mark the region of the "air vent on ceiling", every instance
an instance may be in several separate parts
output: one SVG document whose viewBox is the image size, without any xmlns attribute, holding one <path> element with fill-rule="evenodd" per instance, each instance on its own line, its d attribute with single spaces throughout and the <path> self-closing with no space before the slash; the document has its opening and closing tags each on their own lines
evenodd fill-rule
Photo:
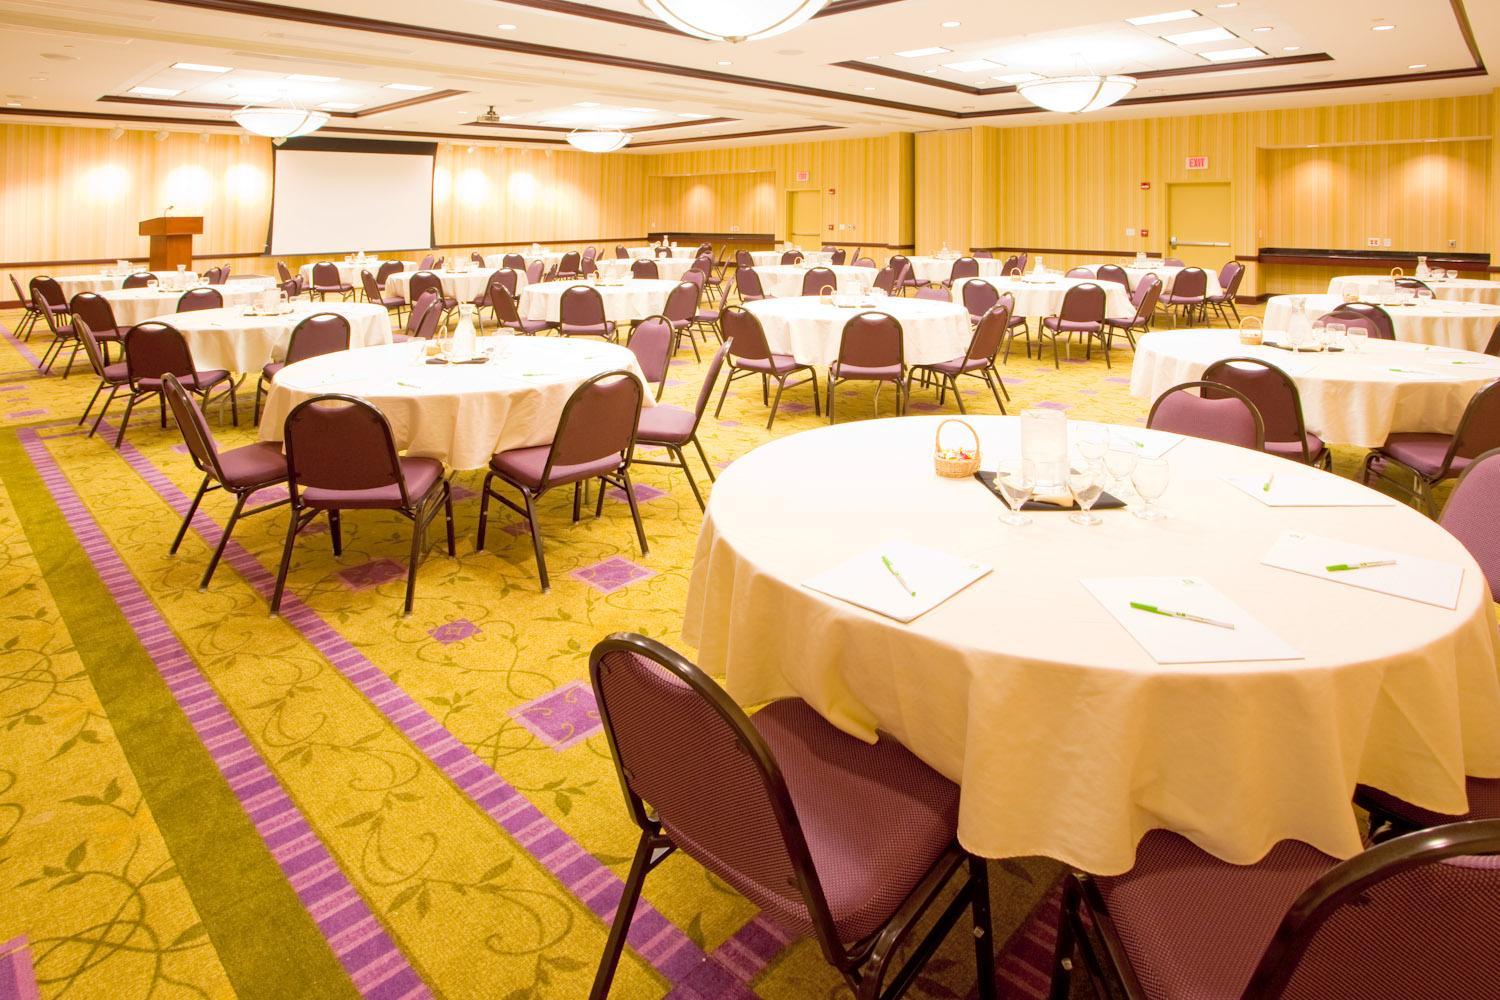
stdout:
<svg viewBox="0 0 1500 1000">
<path fill-rule="evenodd" d="M 497 125 L 501 123 L 501 119 L 492 104 L 485 112 L 476 116 L 474 120 L 474 124 Z"/>
</svg>

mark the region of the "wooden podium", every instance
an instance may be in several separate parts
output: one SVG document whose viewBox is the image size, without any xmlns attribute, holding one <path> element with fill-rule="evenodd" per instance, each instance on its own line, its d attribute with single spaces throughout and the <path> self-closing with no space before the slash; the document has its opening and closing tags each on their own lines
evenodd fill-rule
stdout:
<svg viewBox="0 0 1500 1000">
<path fill-rule="evenodd" d="M 151 270 L 174 270 L 181 265 L 191 270 L 193 257 L 192 237 L 203 233 L 203 221 L 201 217 L 166 216 L 141 221 L 139 225 L 139 235 L 150 237 L 149 266 Z"/>
</svg>

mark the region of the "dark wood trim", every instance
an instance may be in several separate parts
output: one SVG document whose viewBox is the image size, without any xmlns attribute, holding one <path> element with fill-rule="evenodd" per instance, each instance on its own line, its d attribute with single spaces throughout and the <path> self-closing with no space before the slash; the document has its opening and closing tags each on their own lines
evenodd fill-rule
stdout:
<svg viewBox="0 0 1500 1000">
<path fill-rule="evenodd" d="M 1327 53 L 1320 52 L 1229 63 L 1207 63 L 1175 68 L 1145 71 L 1125 74 L 1139 80 L 1156 79 L 1221 73 L 1251 69 L 1271 69 L 1302 64 L 1332 61 L 1333 57 Z M 1017 86 L 976 87 L 923 74 L 909 72 L 858 60 L 851 60 L 830 64 L 836 67 L 869 73 L 906 82 L 949 90 L 972 96 L 990 96 L 1017 92 Z"/>
<path fill-rule="evenodd" d="M 654 17 L 587 5 L 569 0 L 497 0 L 502 4 L 584 18 L 705 41 L 681 32 Z M 835 0 L 816 14 L 814 18 L 826 17 L 895 3 L 901 0 Z"/>
<path fill-rule="evenodd" d="M 1474 34 L 1463 0 L 1450 0 L 1450 6 L 1464 41 L 1476 68 L 1481 70 L 1485 68 L 1480 49 Z"/>
<path fill-rule="evenodd" d="M 969 249 L 997 253 L 1024 253 L 1029 254 L 1135 258 L 1136 250 L 1106 250 L 1065 248 L 1049 248 L 1006 246 L 977 246 Z M 1164 257 L 1162 253 L 1147 251 L 1147 259 L 1158 260 Z"/>
<path fill-rule="evenodd" d="M 641 143 L 635 143 L 629 148 L 643 148 L 671 144 L 677 144 L 689 142 L 715 142 L 734 139 L 836 130 L 842 130 L 844 126 L 824 125 L 813 125 L 786 128 L 762 130 L 736 133 L 718 134 L 693 138 L 664 139 Z"/>
<path fill-rule="evenodd" d="M 188 110 L 215 111 L 234 111 L 246 106 L 242 104 L 188 101 L 166 98 L 155 98 L 130 95 L 104 95 L 95 99 L 101 103 L 115 103 L 142 106 L 167 107 Z M 411 107 L 468 93 L 462 90 L 446 89 L 379 106 L 353 111 L 334 111 L 326 112 L 331 118 L 358 119 Z"/>
<path fill-rule="evenodd" d="M 458 89 L 444 89 L 416 95 L 406 99 L 350 112 L 330 112 L 331 115 L 351 117 L 357 119 L 387 113 L 470 93 L 471 92 Z"/>
<path fill-rule="evenodd" d="M 121 259 L 144 264 L 150 259 L 145 255 L 135 256 L 89 259 L 0 262 L 0 269 L 27 269 L 68 267 L 112 264 Z M 237 252 L 233 253 L 193 253 L 192 260 L 230 260 L 266 257 L 271 255 L 259 252 Z"/>
<path fill-rule="evenodd" d="M 1398 266 L 1409 268 L 1416 266 L 1418 253 L 1406 251 L 1378 252 L 1347 250 L 1263 250 L 1254 256 L 1236 256 L 1242 262 L 1256 262 L 1264 266 L 1388 268 Z M 1452 255 L 1434 253 L 1425 255 L 1433 265 L 1460 271 L 1485 272 L 1491 270 L 1491 262 L 1488 254 Z"/>
<path fill-rule="evenodd" d="M 647 132 L 681 128 L 688 128 L 739 121 L 738 119 L 727 117 L 713 117 L 650 125 L 624 130 L 627 134 L 634 135 Z M 467 126 L 486 128 L 507 129 L 565 134 L 572 132 L 574 128 L 552 126 L 521 124 L 503 122 L 497 123 L 476 121 L 463 123 Z"/>
</svg>

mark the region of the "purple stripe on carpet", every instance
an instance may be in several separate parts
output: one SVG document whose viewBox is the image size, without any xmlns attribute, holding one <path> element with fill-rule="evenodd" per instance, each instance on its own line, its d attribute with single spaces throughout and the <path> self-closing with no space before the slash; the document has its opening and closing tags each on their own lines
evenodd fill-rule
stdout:
<svg viewBox="0 0 1500 1000">
<path fill-rule="evenodd" d="M 327 622 L 288 589 L 282 600 L 281 615 L 455 786 L 524 848 L 602 921 L 611 922 L 623 886 L 622 881 L 512 787 Z M 636 910 L 628 941 L 673 987 L 673 1000 L 753 1000 L 754 994 L 716 958 L 710 958 L 682 931 L 642 900 Z M 190 499 L 137 448 L 127 441 L 120 448 L 121 457 L 180 516 L 186 513 Z M 274 587 L 274 576 L 246 549 L 231 538 L 222 559 L 268 601 Z M 222 527 L 200 508 L 191 526 L 210 547 L 218 544 Z M 608 885 L 612 891 L 602 892 L 599 885 Z"/>
<path fill-rule="evenodd" d="M 0 335 L 26 360 L 35 368 L 40 369 L 41 360 L 29 347 L 26 343 L 18 339 L 6 325 L 0 323 Z"/>
<path fill-rule="evenodd" d="M 0 944 L 0 1000 L 38 1000 L 39 992 L 34 972 L 29 946 L 25 937 L 20 936 Z"/>
<path fill-rule="evenodd" d="M 119 555 L 34 430 L 22 427 L 17 433 L 29 457 L 90 560 L 208 752 L 245 809 L 271 853 L 362 995 L 377 998 L 432 995 L 357 893 L 210 684 Z M 365 972 L 376 965 L 388 972 L 392 961 L 400 962 L 399 973 L 367 984 Z M 356 924 L 368 931 L 357 947 L 335 941 Z M 297 839 L 271 844 L 272 835 L 295 829 Z M 316 867 L 319 878 L 307 878 L 308 866 Z"/>
</svg>

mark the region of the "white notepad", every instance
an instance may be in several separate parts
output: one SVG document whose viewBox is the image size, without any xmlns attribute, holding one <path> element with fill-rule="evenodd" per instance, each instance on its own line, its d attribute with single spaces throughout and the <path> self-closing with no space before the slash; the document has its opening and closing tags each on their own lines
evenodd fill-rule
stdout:
<svg viewBox="0 0 1500 1000">
<path fill-rule="evenodd" d="M 1109 446 L 1114 449 L 1132 444 L 1141 458 L 1153 459 L 1162 457 L 1183 440 L 1183 436 L 1175 433 L 1082 421 L 1077 421 L 1070 428 L 1070 440 L 1075 452 L 1077 440 L 1072 431 L 1076 429 L 1088 428 L 1108 435 Z"/>
<path fill-rule="evenodd" d="M 1388 550 L 1288 530 L 1282 534 L 1263 558 L 1262 564 L 1448 609 L 1456 609 L 1464 574 L 1463 566 L 1413 556 Z M 1327 566 L 1394 560 L 1395 565 L 1331 571 Z"/>
<path fill-rule="evenodd" d="M 1225 478 L 1228 483 L 1267 506 L 1274 507 L 1378 507 L 1394 505 L 1395 501 L 1365 487 L 1329 474 L 1292 468 L 1288 471 L 1278 471 L 1272 476 L 1230 476 Z M 1270 489 L 1265 488 L 1269 480 Z"/>
<path fill-rule="evenodd" d="M 990 567 L 954 555 L 904 541 L 890 541 L 860 554 L 804 582 L 805 587 L 904 623 L 911 622 L 992 571 Z M 882 557 L 889 560 L 896 573 L 887 567 Z"/>
<path fill-rule="evenodd" d="M 1079 581 L 1158 663 L 1169 664 L 1294 660 L 1304 658 L 1302 653 L 1290 646 L 1206 581 L 1196 577 L 1124 577 L 1084 579 Z M 1230 629 L 1136 609 L 1131 603 L 1147 604 L 1163 611 L 1182 612 L 1233 625 Z"/>
<path fill-rule="evenodd" d="M 1448 375 L 1436 372 L 1401 366 L 1388 366 L 1382 371 L 1402 379 L 1413 380 L 1430 380 L 1447 379 Z"/>
</svg>

